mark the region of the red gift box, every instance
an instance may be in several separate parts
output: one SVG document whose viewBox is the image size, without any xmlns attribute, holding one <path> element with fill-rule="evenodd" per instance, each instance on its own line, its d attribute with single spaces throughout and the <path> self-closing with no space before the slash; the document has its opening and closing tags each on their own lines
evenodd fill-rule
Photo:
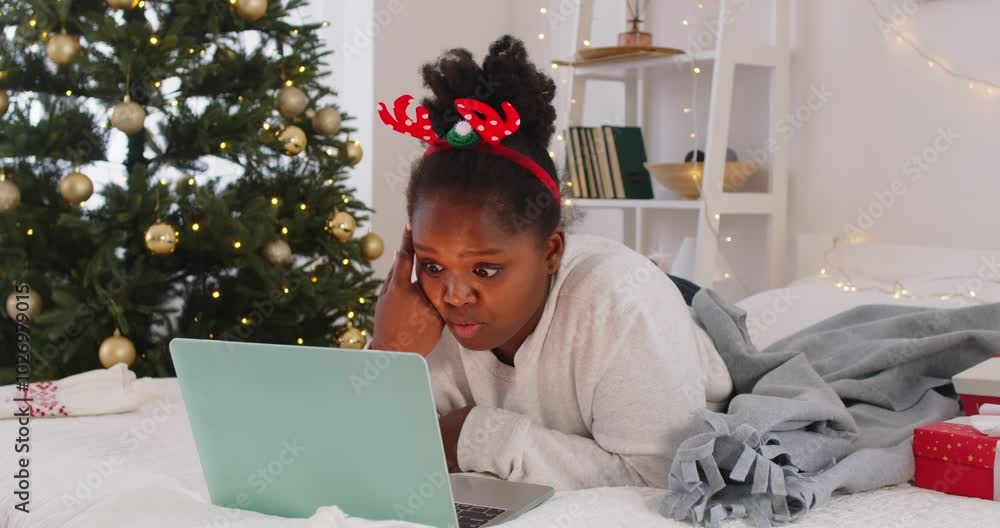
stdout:
<svg viewBox="0 0 1000 528">
<path fill-rule="evenodd" d="M 953 376 L 952 380 L 956 390 L 960 395 L 966 415 L 972 415 L 979 414 L 979 407 L 984 404 L 1000 404 L 1000 356 L 981 363 Z"/>
<path fill-rule="evenodd" d="M 1000 501 L 1000 459 L 998 453 L 999 438 L 994 438 L 983 434 L 968 424 L 968 418 L 964 417 L 950 421 L 917 428 L 914 432 L 913 451 L 915 458 L 915 486 L 951 494 Z"/>
</svg>

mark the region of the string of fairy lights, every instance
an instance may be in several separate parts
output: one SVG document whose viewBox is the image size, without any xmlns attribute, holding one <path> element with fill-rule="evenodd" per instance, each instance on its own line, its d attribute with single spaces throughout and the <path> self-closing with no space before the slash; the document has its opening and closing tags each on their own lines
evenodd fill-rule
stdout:
<svg viewBox="0 0 1000 528">
<path fill-rule="evenodd" d="M 829 280 L 832 286 L 845 293 L 870 292 L 882 294 L 897 299 L 952 301 L 963 301 L 975 303 L 986 303 L 975 285 L 989 283 L 1000 285 L 1000 280 L 978 276 L 964 276 L 942 277 L 938 280 L 956 280 L 958 285 L 946 290 L 915 294 L 902 278 L 889 281 L 868 278 L 861 273 L 849 271 L 835 262 L 833 257 L 845 241 L 845 237 L 833 236 L 831 246 L 823 253 L 823 262 L 816 276 Z M 889 28 L 895 41 L 906 44 L 915 54 L 927 61 L 928 67 L 967 83 L 969 88 L 982 90 L 986 95 L 992 95 L 995 90 L 1000 90 L 1000 84 L 958 71 L 920 46 L 914 36 L 908 35 L 892 24 L 880 10 L 874 0 L 869 0 L 876 15 L 883 27 Z M 701 68 L 692 55 L 686 55 L 680 60 L 687 60 L 686 66 L 691 75 L 691 99 L 689 104 L 681 109 L 681 113 L 689 117 L 691 150 L 694 154 L 691 163 L 697 163 L 697 156 L 702 138 L 697 101 Z M 711 211 L 707 203 L 700 210 L 706 217 L 706 223 L 720 246 L 734 242 L 734 235 L 720 233 L 721 214 Z M 719 276 L 723 280 L 733 280 L 746 292 L 750 291 L 737 274 L 726 271 Z M 543 6 L 538 11 L 544 18 L 548 13 L 548 9 Z M 685 18 L 680 21 L 681 26 L 690 26 L 691 22 Z M 566 198 L 563 204 L 568 207 L 572 205 L 572 198 Z M 695 2 L 697 9 L 704 9 L 704 2 Z M 591 41 L 583 40 L 580 45 L 590 47 Z M 541 32 L 536 36 L 540 40 L 546 39 L 546 35 Z M 557 141 L 565 142 L 564 135 L 558 134 Z M 698 179 L 697 183 L 700 193 L 702 181 Z M 552 63 L 552 69 L 559 69 L 558 64 Z M 563 77 L 561 84 L 566 85 L 568 81 Z M 555 158 L 555 151 L 549 151 L 550 156 Z M 570 100 L 569 104 L 575 104 L 576 100 Z M 572 188 L 572 183 L 568 181 L 567 186 Z"/>
</svg>

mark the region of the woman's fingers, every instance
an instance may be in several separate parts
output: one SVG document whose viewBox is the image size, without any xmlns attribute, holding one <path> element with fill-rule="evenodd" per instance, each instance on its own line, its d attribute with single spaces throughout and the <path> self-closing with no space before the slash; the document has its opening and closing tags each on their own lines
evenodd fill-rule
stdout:
<svg viewBox="0 0 1000 528">
<path fill-rule="evenodd" d="M 404 230 L 401 244 L 396 256 L 391 273 L 396 285 L 402 287 L 409 285 L 412 273 L 414 252 L 412 238 L 412 233 L 408 223 Z"/>
</svg>

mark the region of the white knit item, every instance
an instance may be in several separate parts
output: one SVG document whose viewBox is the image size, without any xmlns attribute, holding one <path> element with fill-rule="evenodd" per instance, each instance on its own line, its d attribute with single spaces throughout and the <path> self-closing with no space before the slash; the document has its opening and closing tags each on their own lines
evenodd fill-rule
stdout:
<svg viewBox="0 0 1000 528">
<path fill-rule="evenodd" d="M 118 363 L 110 368 L 88 371 L 58 380 L 29 383 L 27 392 L 18 389 L 17 385 L 0 386 L 0 419 L 11 419 L 26 414 L 33 417 L 68 416 L 84 416 L 120 413 L 134 410 L 156 395 L 147 378 L 137 379 L 136 375 L 123 363 Z"/>
</svg>

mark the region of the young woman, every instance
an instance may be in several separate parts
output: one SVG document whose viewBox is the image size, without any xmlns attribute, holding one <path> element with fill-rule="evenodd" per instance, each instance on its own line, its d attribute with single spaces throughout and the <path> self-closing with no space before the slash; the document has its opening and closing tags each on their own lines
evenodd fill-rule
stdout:
<svg viewBox="0 0 1000 528">
<path fill-rule="evenodd" d="M 566 233 L 560 217 L 562 206 L 556 169 L 547 151 L 554 131 L 554 82 L 529 62 L 523 43 L 507 35 L 492 44 L 482 66 L 465 49 L 454 49 L 422 68 L 424 83 L 433 93 L 414 114 L 407 113 L 408 97 L 398 99 L 394 117 L 383 104 L 379 113 L 388 125 L 432 144 L 425 156 L 414 165 L 407 193 L 409 224 L 377 304 L 372 349 L 418 352 L 428 359 L 449 470 L 491 473 L 505 479 L 542 483 L 561 489 L 622 485 L 665 487 L 671 458 L 695 409 L 726 400 L 732 387 L 729 375 L 705 332 L 698 327 L 675 284 L 648 259 L 611 240 Z"/>
</svg>

